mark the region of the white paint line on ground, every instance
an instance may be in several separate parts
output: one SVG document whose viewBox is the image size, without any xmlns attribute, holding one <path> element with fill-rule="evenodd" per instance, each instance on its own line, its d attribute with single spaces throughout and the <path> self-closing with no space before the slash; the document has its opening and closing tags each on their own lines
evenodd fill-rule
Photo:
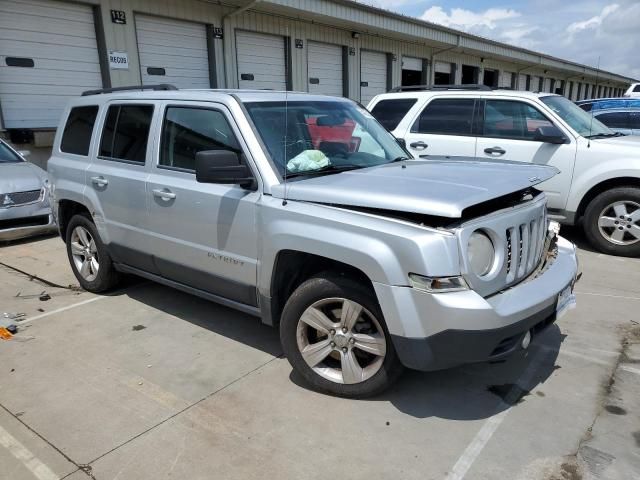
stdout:
<svg viewBox="0 0 640 480">
<path fill-rule="evenodd" d="M 640 297 L 629 296 L 625 296 L 609 294 L 596 293 L 592 292 L 587 292 L 575 291 L 576 294 L 583 295 L 596 296 L 610 298 L 618 299 L 635 300 L 640 300 Z"/>
<path fill-rule="evenodd" d="M 620 368 L 621 370 L 638 375 L 640 375 L 640 369 L 632 367 L 625 365 L 621 365 Z"/>
<path fill-rule="evenodd" d="M 487 420 L 456 462 L 451 470 L 446 477 L 449 480 L 462 480 L 491 438 L 505 419 L 509 412 L 512 404 L 516 403 L 523 388 L 530 382 L 540 366 L 545 357 L 548 352 L 544 351 L 534 356 L 531 362 L 519 379 L 516 384 L 508 393 L 504 400 L 500 403 L 498 407 L 501 411 Z M 522 384 L 522 388 L 517 386 Z"/>
<path fill-rule="evenodd" d="M 54 473 L 48 466 L 43 463 L 31 452 L 15 438 L 0 426 L 0 444 L 4 447 L 17 459 L 39 480 L 58 480 L 59 476 Z"/>
<path fill-rule="evenodd" d="M 97 296 L 71 305 L 70 305 L 53 310 L 40 314 L 19 322 L 19 325 L 27 324 L 45 318 L 49 316 L 82 306 L 102 299 L 110 298 L 106 296 Z"/>
</svg>

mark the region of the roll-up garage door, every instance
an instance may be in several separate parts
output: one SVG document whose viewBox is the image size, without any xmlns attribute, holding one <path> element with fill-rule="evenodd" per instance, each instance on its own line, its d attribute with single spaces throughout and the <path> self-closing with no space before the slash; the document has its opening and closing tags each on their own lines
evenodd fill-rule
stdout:
<svg viewBox="0 0 640 480">
<path fill-rule="evenodd" d="M 69 99 L 89 89 L 101 88 L 102 84 L 92 8 L 84 5 L 43 0 L 1 0 L 0 5 L 0 102 L 5 128 L 55 128 L 65 105 Z"/>
<path fill-rule="evenodd" d="M 525 74 L 519 74 L 518 77 L 518 82 L 517 89 L 523 91 L 527 89 L 527 75 Z"/>
<path fill-rule="evenodd" d="M 387 55 L 383 53 L 362 50 L 361 53 L 361 103 L 366 106 L 373 97 L 387 91 Z"/>
<path fill-rule="evenodd" d="M 343 68 L 342 47 L 340 46 L 310 41 L 307 48 L 308 60 L 309 93 L 337 96 L 342 96 L 344 92 L 343 87 Z"/>
<path fill-rule="evenodd" d="M 206 38 L 206 28 L 204 24 L 195 23 L 142 15 L 136 15 L 135 20 L 136 31 L 140 61 L 142 84 L 170 83 L 179 88 L 210 88 L 208 52 Z"/>
<path fill-rule="evenodd" d="M 239 88 L 250 89 L 261 89 L 286 90 L 287 86 L 286 75 L 286 62 L 285 41 L 284 37 L 254 32 L 236 31 L 236 45 Z"/>
</svg>

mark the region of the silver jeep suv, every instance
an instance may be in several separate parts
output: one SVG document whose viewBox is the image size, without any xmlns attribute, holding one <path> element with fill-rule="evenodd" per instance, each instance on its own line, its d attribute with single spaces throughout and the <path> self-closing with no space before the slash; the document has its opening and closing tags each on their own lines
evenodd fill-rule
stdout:
<svg viewBox="0 0 640 480">
<path fill-rule="evenodd" d="M 553 322 L 572 302 L 577 270 L 576 251 L 547 220 L 545 195 L 532 186 L 554 176 L 555 168 L 525 164 L 504 165 L 485 161 L 407 161 L 408 154 L 366 110 L 346 99 L 295 93 L 256 91 L 177 91 L 168 85 L 116 91 L 92 91 L 68 104 L 57 134 L 49 166 L 55 214 L 74 274 L 85 289 L 99 293 L 115 286 L 121 273 L 133 273 L 260 317 L 265 324 L 279 326 L 282 346 L 293 368 L 315 389 L 351 398 L 378 394 L 396 379 L 404 366 L 422 370 L 441 369 L 464 363 L 499 359 L 528 346 L 532 336 Z"/>
</svg>

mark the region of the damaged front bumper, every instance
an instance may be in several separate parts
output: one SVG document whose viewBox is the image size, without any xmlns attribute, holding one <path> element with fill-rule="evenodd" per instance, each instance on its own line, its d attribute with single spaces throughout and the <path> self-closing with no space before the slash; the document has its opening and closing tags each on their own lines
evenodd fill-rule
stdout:
<svg viewBox="0 0 640 480">
<path fill-rule="evenodd" d="M 388 325 L 401 326 L 402 330 L 390 331 L 398 355 L 405 366 L 420 370 L 436 370 L 462 364 L 498 359 L 518 350 L 528 332 L 534 335 L 551 324 L 563 313 L 574 304 L 573 287 L 578 278 L 578 264 L 575 246 L 570 242 L 556 235 L 550 235 L 546 257 L 536 270 L 525 280 L 505 290 L 485 298 L 471 290 L 457 292 L 430 294 L 408 287 L 389 286 L 378 283 L 374 285 Z"/>
</svg>

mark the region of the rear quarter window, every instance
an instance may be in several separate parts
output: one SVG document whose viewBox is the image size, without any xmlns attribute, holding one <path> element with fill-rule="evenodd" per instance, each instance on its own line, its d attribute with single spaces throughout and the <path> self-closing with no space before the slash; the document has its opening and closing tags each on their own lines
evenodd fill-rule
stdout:
<svg viewBox="0 0 640 480">
<path fill-rule="evenodd" d="M 401 99 L 394 99 L 382 100 L 374 106 L 371 112 L 375 119 L 388 130 L 390 131 L 395 129 L 404 117 L 417 101 L 417 98 L 405 98 Z"/>
<path fill-rule="evenodd" d="M 95 122 L 98 112 L 98 106 L 82 106 L 72 108 L 67 119 L 64 129 L 60 147 L 62 152 L 85 156 L 89 154 L 89 149 Z"/>
</svg>

